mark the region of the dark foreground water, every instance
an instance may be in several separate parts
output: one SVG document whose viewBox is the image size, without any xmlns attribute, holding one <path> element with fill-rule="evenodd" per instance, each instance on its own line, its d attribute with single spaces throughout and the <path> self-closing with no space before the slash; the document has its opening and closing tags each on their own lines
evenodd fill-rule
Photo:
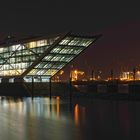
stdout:
<svg viewBox="0 0 140 140">
<path fill-rule="evenodd" d="M 94 99 L 74 99 L 71 105 L 67 100 L 63 100 L 57 97 L 51 99 L 47 98 L 35 98 L 32 102 L 31 98 L 13 99 L 15 98 L 0 98 L 0 140 L 86 140 L 90 140 L 90 139 L 94 140 L 113 139 L 111 140 L 118 139 L 116 140 L 123 139 L 140 139 L 140 102 L 122 101 L 92 100 Z"/>
</svg>

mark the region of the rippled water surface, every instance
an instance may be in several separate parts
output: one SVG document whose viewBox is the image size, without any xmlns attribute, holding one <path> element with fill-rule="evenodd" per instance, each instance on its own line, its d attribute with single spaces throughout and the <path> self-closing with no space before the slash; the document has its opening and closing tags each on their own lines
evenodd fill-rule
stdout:
<svg viewBox="0 0 140 140">
<path fill-rule="evenodd" d="M 49 98 L 34 98 L 34 101 L 30 98 L 9 98 L 1 97 L 0 102 L 0 140 L 61 140 L 87 140 L 91 139 L 95 140 L 104 139 L 129 139 L 140 138 L 140 102 L 122 101 L 92 100 L 94 99 L 73 99 L 71 105 L 68 100 L 60 99 L 59 97 L 55 97 L 50 100 Z"/>
</svg>

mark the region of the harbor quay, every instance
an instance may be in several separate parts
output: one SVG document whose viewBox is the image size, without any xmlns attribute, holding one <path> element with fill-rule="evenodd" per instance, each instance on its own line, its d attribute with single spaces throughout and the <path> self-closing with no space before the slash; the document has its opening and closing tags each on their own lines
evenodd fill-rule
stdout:
<svg viewBox="0 0 140 140">
<path fill-rule="evenodd" d="M 13 83 L 9 83 L 5 81 L 4 80 L 1 84 L 0 82 L 0 95 L 3 96 L 23 96 L 28 97 L 35 96 L 33 97 L 44 96 L 54 96 L 58 96 L 66 98 L 69 98 L 71 92 L 73 98 L 82 97 L 86 98 L 87 97 L 97 98 L 112 99 L 112 98 L 117 99 L 135 99 L 140 100 L 140 81 L 93 81 L 81 81 L 71 82 L 70 84 L 70 81 L 60 82 L 56 82 L 52 81 L 51 83 L 49 82 L 27 82 L 29 83 L 19 80 L 17 80 Z"/>
<path fill-rule="evenodd" d="M 81 82 L 73 83 L 79 87 L 79 89 L 84 87 L 85 88 L 84 93 L 86 93 L 90 96 L 96 97 L 100 97 L 108 99 L 110 98 L 123 99 L 140 99 L 140 81 L 119 81 L 114 80 L 110 81 L 95 81 L 83 82 L 83 83 Z"/>
</svg>

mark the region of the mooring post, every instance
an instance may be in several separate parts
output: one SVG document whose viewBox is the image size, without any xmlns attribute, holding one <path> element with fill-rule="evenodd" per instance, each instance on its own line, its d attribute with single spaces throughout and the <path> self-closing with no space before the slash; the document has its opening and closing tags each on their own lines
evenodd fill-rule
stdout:
<svg viewBox="0 0 140 140">
<path fill-rule="evenodd" d="M 49 94 L 51 100 L 52 94 L 52 82 L 50 77 L 49 82 Z"/>
<path fill-rule="evenodd" d="M 32 96 L 31 94 L 33 100 L 34 96 L 34 77 L 32 75 Z"/>
</svg>

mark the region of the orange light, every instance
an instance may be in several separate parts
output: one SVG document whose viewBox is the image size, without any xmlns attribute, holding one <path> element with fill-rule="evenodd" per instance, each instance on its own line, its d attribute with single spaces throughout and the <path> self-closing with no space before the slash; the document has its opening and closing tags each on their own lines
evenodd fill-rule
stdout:
<svg viewBox="0 0 140 140">
<path fill-rule="evenodd" d="M 56 112 L 58 118 L 60 115 L 60 97 L 57 96 L 56 99 Z"/>
<path fill-rule="evenodd" d="M 77 103 L 74 108 L 74 116 L 75 124 L 78 125 L 79 125 L 79 107 Z"/>
<path fill-rule="evenodd" d="M 62 75 L 64 72 L 62 69 L 59 74 Z"/>
</svg>

